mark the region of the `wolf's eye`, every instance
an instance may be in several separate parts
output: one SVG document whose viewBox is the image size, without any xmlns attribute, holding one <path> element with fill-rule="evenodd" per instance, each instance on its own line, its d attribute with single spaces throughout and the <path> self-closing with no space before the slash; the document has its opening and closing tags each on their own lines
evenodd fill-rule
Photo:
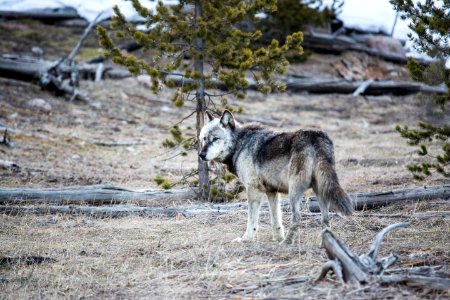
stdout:
<svg viewBox="0 0 450 300">
<path fill-rule="evenodd" d="M 218 137 L 214 137 L 211 142 L 215 142 L 220 139 Z"/>
</svg>

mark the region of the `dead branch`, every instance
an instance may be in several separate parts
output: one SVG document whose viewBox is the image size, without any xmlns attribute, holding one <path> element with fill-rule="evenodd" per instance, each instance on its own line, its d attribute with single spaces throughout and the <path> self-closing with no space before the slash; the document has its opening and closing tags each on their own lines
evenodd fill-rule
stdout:
<svg viewBox="0 0 450 300">
<path fill-rule="evenodd" d="M 106 204 L 115 204 L 134 203 L 146 205 L 158 203 L 160 205 L 163 203 L 169 204 L 176 201 L 191 199 L 196 198 L 195 189 L 186 188 L 184 189 L 160 190 L 151 190 L 135 191 L 118 187 L 98 185 L 92 186 L 74 187 L 59 189 L 32 189 L 10 188 L 4 188 L 0 189 L 0 204 L 21 204 L 32 203 L 34 204 L 41 203 L 62 205 L 73 204 L 93 204 L 97 205 Z"/>
<path fill-rule="evenodd" d="M 377 260 L 376 259 L 378 253 L 378 250 L 385 235 L 386 234 L 390 231 L 397 228 L 400 228 L 409 226 L 409 223 L 404 222 L 406 223 L 399 223 L 390 225 L 386 227 L 378 233 L 372 246 L 369 251 L 367 255 L 373 260 Z"/>
<path fill-rule="evenodd" d="M 446 278 L 438 277 L 433 277 L 414 275 L 410 275 L 383 275 L 378 277 L 378 280 L 382 283 L 388 284 L 397 283 L 403 283 L 408 285 L 417 286 L 430 289 L 446 291 L 450 289 L 450 279 Z"/>
<path fill-rule="evenodd" d="M 334 79 L 314 78 L 289 76 L 281 79 L 286 85 L 286 91 L 295 92 L 304 92 L 324 94 L 327 93 L 352 94 L 357 91 L 360 95 L 381 95 L 386 94 L 403 95 L 419 93 L 430 94 L 443 94 L 447 92 L 447 88 L 445 85 L 431 86 L 423 83 L 407 81 L 375 81 L 371 82 L 351 81 L 340 79 Z M 170 75 L 165 78 L 171 81 L 178 86 L 194 80 L 188 79 L 177 76 Z M 214 85 L 218 89 L 227 91 L 226 85 L 216 80 L 211 80 L 209 83 Z M 258 84 L 248 77 L 247 80 L 249 82 L 248 89 L 253 90 L 258 90 Z M 361 87 L 360 91 L 357 90 Z"/>
<path fill-rule="evenodd" d="M 64 20 L 82 19 L 76 10 L 69 10 L 43 9 L 41 10 L 19 11 L 0 11 L 0 18 L 9 19 L 32 19 L 39 20 L 45 23 L 53 23 Z"/>
<path fill-rule="evenodd" d="M 1 139 L 0 144 L 2 144 L 8 147 L 14 147 L 14 145 L 11 141 L 8 133 L 8 129 L 5 129 L 3 134 L 2 141 Z"/>
<path fill-rule="evenodd" d="M 400 53 L 388 51 L 385 51 L 369 47 L 349 36 L 335 35 L 316 33 L 311 34 L 305 34 L 302 46 L 307 49 L 311 49 L 323 53 L 331 53 L 338 54 L 347 51 L 354 51 L 366 53 L 372 56 L 378 57 L 388 61 L 400 64 L 406 64 L 407 58 L 404 53 Z"/>
<path fill-rule="evenodd" d="M 86 101 L 86 96 L 78 91 L 79 79 L 79 69 L 74 59 L 85 39 L 95 25 L 97 24 L 102 13 L 100 13 L 88 26 L 70 53 L 65 57 L 55 62 L 11 55 L 2 55 L 0 58 L 0 76 L 10 78 L 27 81 L 37 80 L 42 88 L 55 91 L 60 94 L 68 96 L 72 100 L 76 99 Z"/>
<path fill-rule="evenodd" d="M 123 147 L 139 145 L 144 145 L 145 143 L 144 141 L 136 140 L 134 141 L 127 141 L 109 142 L 94 142 L 92 143 L 99 146 L 110 147 Z"/>
<path fill-rule="evenodd" d="M 423 271 L 419 274 L 408 270 L 396 269 L 394 274 L 390 274 L 384 275 L 385 270 L 388 274 L 390 272 L 386 269 L 397 260 L 397 256 L 392 253 L 390 255 L 379 260 L 376 257 L 383 238 L 385 234 L 394 229 L 409 226 L 409 223 L 398 223 L 388 226 L 378 233 L 373 244 L 368 253 L 357 256 L 341 241 L 335 237 L 329 229 L 325 229 L 322 233 L 322 244 L 325 249 L 330 260 L 324 264 L 321 272 L 316 281 L 320 281 L 324 279 L 327 273 L 331 270 L 335 273 L 339 280 L 346 282 L 365 284 L 376 280 L 381 283 L 391 284 L 394 283 L 404 283 L 417 286 L 439 290 L 446 290 L 450 289 L 450 278 L 439 277 L 435 272 L 430 272 L 429 276 L 425 276 Z"/>
<path fill-rule="evenodd" d="M 450 217 L 450 211 L 426 211 L 428 212 L 424 212 L 409 214 L 380 214 L 376 213 L 372 214 L 365 214 L 359 215 L 362 217 L 369 217 L 386 218 L 390 218 L 411 219 L 420 219 L 441 218 L 446 218 Z"/>
</svg>

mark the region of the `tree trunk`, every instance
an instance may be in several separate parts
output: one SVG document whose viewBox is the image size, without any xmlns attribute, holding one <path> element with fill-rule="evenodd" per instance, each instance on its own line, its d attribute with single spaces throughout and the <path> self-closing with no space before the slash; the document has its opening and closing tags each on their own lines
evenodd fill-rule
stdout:
<svg viewBox="0 0 450 300">
<path fill-rule="evenodd" d="M 200 132 L 204 124 L 204 116 L 206 108 L 205 97 L 205 80 L 203 76 L 204 74 L 203 40 L 200 36 L 195 39 L 195 45 L 196 49 L 200 55 L 195 59 L 194 66 L 196 72 L 201 74 L 202 78 L 198 81 L 198 85 L 196 93 L 197 104 L 196 111 L 196 131 L 198 142 L 198 151 L 201 152 L 201 144 L 199 138 Z M 198 166 L 199 182 L 200 192 L 199 197 L 203 200 L 208 200 L 210 193 L 209 184 L 209 180 L 208 163 L 204 161 L 198 156 Z M 200 0 L 195 3 L 195 19 L 201 18 L 201 13 L 202 9 Z"/>
</svg>

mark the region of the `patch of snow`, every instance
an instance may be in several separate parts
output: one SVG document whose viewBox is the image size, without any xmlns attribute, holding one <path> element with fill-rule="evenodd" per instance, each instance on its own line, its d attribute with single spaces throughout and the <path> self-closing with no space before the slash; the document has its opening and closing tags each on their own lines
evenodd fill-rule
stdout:
<svg viewBox="0 0 450 300">
<path fill-rule="evenodd" d="M 130 1 L 118 0 L 98 0 L 94 1 L 76 0 L 38 0 L 40 1 L 32 0 L 0 0 L 0 10 L 17 11 L 25 11 L 48 8 L 50 9 L 66 7 L 72 7 L 76 9 L 81 16 L 91 22 L 101 11 L 104 11 L 103 17 L 108 17 L 113 15 L 112 7 L 117 5 L 128 20 L 138 20 L 142 19 L 135 11 Z M 140 0 L 142 5 L 152 10 L 156 8 L 158 2 L 153 0 Z M 179 2 L 175 0 L 167 0 L 162 2 L 169 5 L 177 4 Z"/>
</svg>

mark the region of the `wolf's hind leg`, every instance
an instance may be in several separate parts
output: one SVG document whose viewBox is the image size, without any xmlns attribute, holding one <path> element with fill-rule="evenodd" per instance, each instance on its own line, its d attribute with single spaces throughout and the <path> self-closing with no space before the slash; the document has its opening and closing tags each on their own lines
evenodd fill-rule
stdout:
<svg viewBox="0 0 450 300">
<path fill-rule="evenodd" d="M 277 193 L 271 193 L 267 192 L 266 194 L 268 198 L 269 207 L 270 211 L 270 215 L 273 233 L 273 240 L 276 241 L 282 241 L 284 238 L 284 228 L 282 222 L 282 216 L 280 200 L 279 199 Z"/>
<path fill-rule="evenodd" d="M 305 184 L 296 183 L 289 186 L 289 198 L 292 216 L 291 224 L 285 239 L 281 244 L 292 244 L 297 236 L 298 230 L 300 226 L 300 207 L 304 192 L 308 186 Z"/>
<path fill-rule="evenodd" d="M 288 191 L 289 195 L 290 206 L 292 214 L 292 222 L 285 239 L 282 243 L 285 244 L 292 244 L 298 233 L 298 230 L 300 226 L 300 208 L 304 193 L 311 185 L 312 177 L 313 161 L 311 151 L 311 149 L 307 148 L 303 152 L 297 153 L 291 158 L 289 174 L 289 187 Z"/>
<path fill-rule="evenodd" d="M 321 213 L 322 228 L 324 229 L 329 227 L 329 203 L 328 203 L 321 197 L 318 189 L 316 184 L 313 184 L 313 189 L 316 196 Z"/>
<path fill-rule="evenodd" d="M 238 238 L 233 241 L 239 242 L 246 241 L 253 241 L 258 230 L 259 222 L 259 213 L 261 202 L 264 197 L 264 194 L 253 188 L 247 188 L 248 202 L 248 216 L 247 227 L 246 231 L 242 237 L 243 238 Z"/>
</svg>

